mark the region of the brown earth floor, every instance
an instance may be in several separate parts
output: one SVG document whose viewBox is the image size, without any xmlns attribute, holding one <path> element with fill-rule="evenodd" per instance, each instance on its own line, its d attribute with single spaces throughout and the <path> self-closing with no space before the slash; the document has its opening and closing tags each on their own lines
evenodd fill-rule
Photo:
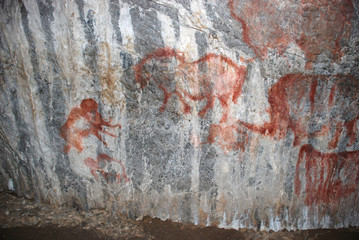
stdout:
<svg viewBox="0 0 359 240">
<path fill-rule="evenodd" d="M 167 221 L 162 221 L 158 219 L 152 219 L 151 223 L 142 222 L 146 233 L 150 235 L 149 237 L 138 237 L 134 236 L 126 239 L 134 240 L 147 239 L 164 239 L 168 240 L 185 239 L 197 240 L 202 239 L 210 240 L 225 239 L 238 239 L 242 240 L 253 239 L 266 239 L 270 240 L 283 239 L 298 239 L 302 240 L 306 239 L 333 240 L 359 240 L 359 232 L 357 229 L 321 230 L 298 231 L 292 232 L 285 231 L 274 233 L 272 232 L 259 234 L 254 231 L 249 234 L 248 230 L 242 231 L 220 229 L 213 227 L 202 228 L 185 226 L 182 224 L 174 223 Z M 95 230 L 85 230 L 80 227 L 63 227 L 50 226 L 46 227 L 28 227 L 0 228 L 0 239 L 7 240 L 16 240 L 20 239 L 25 240 L 65 240 L 103 240 L 124 239 L 122 238 L 113 238 L 105 235 Z"/>
<path fill-rule="evenodd" d="M 170 240 L 185 239 L 196 240 L 203 239 L 210 240 L 225 239 L 256 240 L 275 240 L 279 239 L 292 240 L 355 240 L 359 239 L 359 227 L 353 228 L 334 230 L 326 230 L 320 229 L 316 230 L 268 232 L 245 229 L 235 230 L 221 229 L 213 227 L 200 227 L 189 224 L 183 224 L 146 217 L 140 221 L 134 221 L 124 216 L 110 217 L 105 211 L 95 210 L 87 212 L 83 212 L 65 208 L 57 208 L 49 205 L 37 203 L 33 201 L 17 197 L 8 193 L 0 192 L 0 239 L 9 240 L 17 239 L 30 240 L 40 240 L 44 239 L 57 240 L 73 240 L 101 240 L 126 239 L 130 240 L 151 239 L 159 240 L 163 239 Z"/>
</svg>

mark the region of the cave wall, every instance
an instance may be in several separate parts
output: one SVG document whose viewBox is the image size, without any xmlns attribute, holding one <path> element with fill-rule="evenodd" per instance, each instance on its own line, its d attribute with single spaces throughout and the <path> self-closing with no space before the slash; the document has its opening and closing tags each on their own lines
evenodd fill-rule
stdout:
<svg viewBox="0 0 359 240">
<path fill-rule="evenodd" d="M 354 0 L 227 0 L 152 0 L 62 0 L 6 0 L 0 2 L 0 188 L 12 190 L 19 195 L 45 202 L 87 210 L 94 208 L 106 209 L 110 214 L 126 214 L 134 219 L 147 215 L 175 221 L 232 228 L 252 228 L 264 230 L 323 228 L 359 226 L 359 26 L 358 1 Z"/>
</svg>

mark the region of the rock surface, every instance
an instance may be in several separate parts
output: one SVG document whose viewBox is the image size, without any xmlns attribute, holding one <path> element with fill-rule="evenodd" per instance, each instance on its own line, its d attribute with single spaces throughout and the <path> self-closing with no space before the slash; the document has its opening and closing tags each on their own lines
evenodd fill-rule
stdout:
<svg viewBox="0 0 359 240">
<path fill-rule="evenodd" d="M 181 222 L 232 228 L 249 228 L 278 231 L 282 229 L 337 228 L 359 225 L 359 37 L 358 0 L 289 1 L 265 0 L 192 1 L 182 0 L 109 0 L 19 1 L 5 0 L 0 3 L 0 188 L 15 191 L 18 195 L 44 202 L 86 210 L 103 209 L 115 216 L 122 214 L 135 218 L 149 216 Z"/>
</svg>

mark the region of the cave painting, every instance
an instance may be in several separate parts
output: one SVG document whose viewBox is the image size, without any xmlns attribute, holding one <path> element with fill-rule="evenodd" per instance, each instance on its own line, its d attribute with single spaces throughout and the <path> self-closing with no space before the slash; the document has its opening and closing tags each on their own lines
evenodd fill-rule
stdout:
<svg viewBox="0 0 359 240">
<path fill-rule="evenodd" d="M 271 120 L 262 124 L 254 124 L 248 123 L 238 120 L 238 124 L 242 125 L 249 129 L 262 135 L 271 137 L 277 140 L 283 139 L 291 129 L 294 134 L 293 146 L 300 146 L 303 139 L 319 137 L 326 135 L 332 137 L 328 143 L 328 149 L 336 148 L 341 137 L 347 139 L 347 146 L 353 146 L 357 137 L 357 122 L 359 119 L 359 80 L 351 76 L 335 75 L 336 76 L 317 75 L 289 74 L 279 79 L 270 89 L 268 93 L 268 101 L 270 105 L 268 112 Z"/>
<path fill-rule="evenodd" d="M 230 101 L 236 102 L 241 93 L 246 74 L 246 67 L 238 66 L 228 58 L 212 54 L 208 54 L 196 61 L 190 63 L 186 62 L 182 52 L 168 48 L 162 48 L 148 55 L 135 66 L 135 78 L 143 89 L 151 79 L 158 88 L 163 91 L 164 99 L 159 111 L 164 111 L 169 99 L 175 94 L 182 104 L 183 113 L 189 113 L 191 108 L 188 102 L 206 100 L 206 105 L 199 111 L 199 116 L 205 117 L 209 109 L 213 108 L 214 102 L 218 98 L 223 110 L 219 124 L 211 124 L 206 141 L 201 142 L 198 136 L 192 136 L 192 141 L 195 145 L 216 143 L 226 152 L 239 149 L 244 150 L 244 146 L 248 141 L 248 134 L 246 130 L 251 130 L 265 136 L 269 136 L 277 140 L 283 139 L 290 129 L 294 134 L 293 146 L 300 146 L 303 139 L 327 136 L 331 138 L 327 145 L 330 150 L 337 147 L 341 138 L 348 137 L 347 145 L 352 146 L 355 142 L 357 135 L 357 121 L 359 117 L 359 88 L 358 79 L 351 76 L 336 75 L 332 76 L 322 75 L 289 74 L 281 78 L 269 89 L 268 96 L 270 121 L 262 124 L 253 124 L 234 119 L 229 116 L 229 105 Z M 329 113 L 325 117 L 323 113 Z"/>
<path fill-rule="evenodd" d="M 333 204 L 337 203 L 342 199 L 348 197 L 352 194 L 357 192 L 359 181 L 359 151 L 352 151 L 336 153 L 323 153 L 316 150 L 310 145 L 303 145 L 300 150 L 295 175 L 295 192 L 297 196 L 304 195 L 304 200 L 306 205 L 310 205 L 322 203 L 329 204 Z"/>
<path fill-rule="evenodd" d="M 88 99 L 84 99 L 79 106 L 74 107 L 71 111 L 65 124 L 61 127 L 60 132 L 61 137 L 65 139 L 66 143 L 64 147 L 64 152 L 67 153 L 69 152 L 71 148 L 75 148 L 80 153 L 83 149 L 83 138 L 93 135 L 97 137 L 103 144 L 107 146 L 107 144 L 102 138 L 101 134 L 105 134 L 113 137 L 117 137 L 104 129 L 104 127 L 113 128 L 117 127 L 121 128 L 121 124 L 111 124 L 111 120 L 107 121 L 104 120 L 101 115 L 98 111 L 98 105 L 96 101 L 90 98 Z"/>
<path fill-rule="evenodd" d="M 350 20 L 354 14 L 354 7 L 351 0 L 300 0 L 297 4 L 290 0 L 229 0 L 228 4 L 230 11 L 232 17 L 241 23 L 242 29 L 243 41 L 251 47 L 257 56 L 263 59 L 267 56 L 267 52 L 269 48 L 278 50 L 279 55 L 283 53 L 290 43 L 295 43 L 302 49 L 309 64 L 314 61 L 322 53 L 331 53 L 331 59 L 337 61 L 342 56 L 340 42 L 349 39 L 351 26 Z"/>
<path fill-rule="evenodd" d="M 84 161 L 85 165 L 90 169 L 91 173 L 98 182 L 99 178 L 98 172 L 108 183 L 109 183 L 113 181 L 114 180 L 119 183 L 122 181 L 122 177 L 125 182 L 129 182 L 129 179 L 126 174 L 125 168 L 121 161 L 115 160 L 117 159 L 112 158 L 106 154 L 100 154 L 97 156 L 97 160 L 95 160 L 91 158 L 86 158 Z M 121 169 L 122 173 L 122 174 L 118 172 L 121 170 L 116 169 L 116 165 L 119 165 Z"/>
<path fill-rule="evenodd" d="M 158 88 L 162 90 L 164 95 L 163 104 L 160 108 L 160 111 L 164 111 L 170 98 L 175 95 L 182 105 L 182 109 L 185 114 L 189 113 L 191 109 L 188 101 L 200 101 L 205 100 L 206 104 L 198 113 L 200 117 L 205 117 L 208 111 L 214 107 L 215 100 L 218 99 L 223 109 L 222 117 L 220 122 L 226 122 L 228 117 L 228 113 L 230 101 L 236 103 L 241 93 L 243 84 L 246 77 L 246 67 L 238 65 L 230 59 L 223 56 L 210 53 L 194 62 L 187 62 L 183 53 L 177 50 L 169 48 L 161 48 L 149 54 L 140 61 L 135 67 L 135 78 L 142 88 L 146 86 L 151 79 L 155 83 Z"/>
</svg>

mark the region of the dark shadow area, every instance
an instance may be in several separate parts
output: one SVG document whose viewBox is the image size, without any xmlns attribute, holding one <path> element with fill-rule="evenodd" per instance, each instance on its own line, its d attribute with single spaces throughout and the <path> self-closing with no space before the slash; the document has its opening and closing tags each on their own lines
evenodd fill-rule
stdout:
<svg viewBox="0 0 359 240">
<path fill-rule="evenodd" d="M 142 227 L 143 226 L 146 233 L 152 236 L 157 240 L 168 240 L 166 239 L 179 240 L 187 239 L 196 240 L 212 240 L 225 239 L 248 240 L 277 240 L 281 239 L 292 240 L 355 240 L 359 239 L 359 228 L 337 229 L 320 229 L 296 231 L 286 231 L 286 230 L 277 232 L 269 231 L 269 232 L 250 230 L 252 229 L 242 229 L 238 230 L 230 229 L 222 229 L 214 227 L 200 227 L 189 224 L 175 223 L 171 221 L 162 221 L 157 218 L 153 219 L 146 216 L 141 222 Z"/>
<path fill-rule="evenodd" d="M 359 229 L 355 228 L 341 229 L 321 229 L 298 231 L 285 231 L 275 232 L 271 231 L 267 232 L 262 232 L 246 229 L 240 229 L 239 231 L 232 229 L 222 229 L 214 227 L 201 227 L 190 224 L 175 223 L 171 221 L 162 221 L 157 218 L 152 218 L 146 217 L 139 223 L 142 225 L 147 237 L 125 237 L 115 238 L 107 236 L 95 229 L 83 229 L 79 226 L 75 227 L 59 227 L 55 226 L 37 227 L 24 227 L 0 228 L 0 240 L 55 240 L 112 240 L 116 239 L 143 240 L 147 239 L 164 240 L 213 240 L 224 239 L 228 240 L 232 239 L 239 240 L 275 240 L 279 239 L 294 240 L 355 240 L 359 239 Z"/>
<path fill-rule="evenodd" d="M 78 240 L 82 239 L 91 240 L 112 240 L 112 238 L 102 235 L 95 230 L 85 230 L 78 227 L 66 227 L 62 228 L 53 226 L 55 227 L 16 227 L 12 228 L 0 229 L 0 239 L 7 240 L 51 240 Z"/>
</svg>

